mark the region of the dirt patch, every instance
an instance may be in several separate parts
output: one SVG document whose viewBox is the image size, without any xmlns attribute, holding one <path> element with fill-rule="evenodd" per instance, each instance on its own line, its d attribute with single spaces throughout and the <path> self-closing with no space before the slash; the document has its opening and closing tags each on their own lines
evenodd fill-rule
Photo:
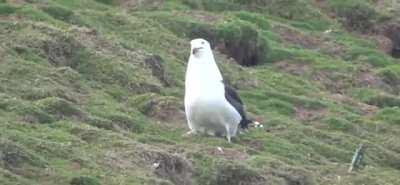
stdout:
<svg viewBox="0 0 400 185">
<path fill-rule="evenodd" d="M 293 61 L 278 61 L 280 62 L 275 62 L 274 65 L 279 69 L 294 75 L 298 76 L 302 76 L 309 72 L 310 71 L 310 67 L 306 64 L 300 63 Z"/>
<path fill-rule="evenodd" d="M 210 148 L 206 149 L 208 154 L 226 159 L 231 160 L 244 160 L 248 159 L 249 155 L 243 151 L 241 151 L 229 148 L 217 147 L 215 148 Z"/>
<path fill-rule="evenodd" d="M 147 145 L 143 145 L 135 143 L 129 143 L 122 148 L 117 150 L 112 151 L 108 151 L 101 162 L 102 163 L 110 168 L 122 170 L 130 170 L 134 171 L 138 169 L 136 168 L 144 169 L 147 171 L 155 174 L 159 177 L 170 181 L 174 184 L 185 185 L 189 185 L 193 184 L 192 180 L 192 176 L 194 172 L 192 163 L 183 156 L 177 153 L 169 152 L 165 150 L 152 148 Z"/>
<path fill-rule="evenodd" d="M 295 116 L 297 120 L 304 121 L 312 121 L 317 120 L 322 118 L 326 115 L 327 111 L 325 109 L 311 110 L 301 106 L 296 106 L 295 109 Z"/>
<path fill-rule="evenodd" d="M 364 115 L 371 115 L 375 113 L 378 109 L 376 106 L 369 105 L 365 103 L 357 101 L 352 98 L 342 94 L 334 94 L 330 97 L 334 100 L 341 103 L 342 104 L 346 104 L 350 105 L 355 108 L 360 110 Z"/>
<path fill-rule="evenodd" d="M 385 52 L 390 54 L 392 57 L 396 58 L 400 58 L 400 22 L 388 22 L 375 26 L 374 32 L 379 36 L 377 37 L 385 37 L 391 41 L 386 41 L 386 43 Z"/>
<path fill-rule="evenodd" d="M 262 141 L 253 139 L 245 139 L 240 141 L 242 142 L 242 143 L 249 148 L 249 151 L 246 152 L 251 153 L 262 151 L 265 149 L 264 144 Z"/>
<path fill-rule="evenodd" d="M 288 168 L 286 169 L 282 169 L 276 170 L 278 169 L 273 169 L 267 170 L 267 172 L 266 173 L 270 175 L 282 178 L 285 180 L 287 185 L 315 185 L 316 183 L 314 177 L 311 173 L 307 171 L 302 169 Z"/>
<path fill-rule="evenodd" d="M 160 96 L 154 94 L 150 94 L 148 95 L 144 95 L 140 97 L 137 97 L 136 100 L 133 100 L 132 104 L 138 107 L 141 112 L 146 115 L 153 118 L 168 122 L 176 122 L 178 123 L 185 122 L 186 118 L 185 117 L 185 113 L 183 107 L 184 106 L 179 103 L 182 102 L 174 97 L 170 97 Z"/>
<path fill-rule="evenodd" d="M 193 11 L 193 10 L 189 12 L 185 12 L 185 16 L 190 16 L 195 19 L 201 21 L 201 22 L 214 23 L 221 20 L 223 18 L 213 15 L 208 14 L 210 13 L 206 13 L 203 11 Z"/>
<path fill-rule="evenodd" d="M 395 89 L 396 87 L 389 83 L 385 82 L 385 80 L 381 77 L 378 75 L 377 75 L 369 69 L 360 69 L 354 77 L 354 84 L 358 86 L 372 88 L 381 89 L 386 91 L 389 92 L 395 93 L 396 90 Z"/>
<path fill-rule="evenodd" d="M 126 9 L 133 10 L 155 10 L 159 9 L 164 5 L 165 1 L 166 0 L 115 0 L 114 3 Z"/>
<path fill-rule="evenodd" d="M 342 44 L 338 43 L 333 40 L 329 39 L 329 37 L 324 37 L 324 35 L 320 36 L 321 35 L 314 35 L 312 36 L 304 33 L 295 29 L 280 25 L 274 25 L 272 29 L 274 32 L 279 34 L 281 39 L 286 43 L 295 45 L 300 46 L 304 48 L 313 50 L 317 50 L 329 55 L 329 56 L 336 57 L 344 56 L 346 52 L 346 47 Z M 328 31 L 332 32 L 332 30 Z M 330 33 L 325 33 L 328 34 Z"/>
<path fill-rule="evenodd" d="M 158 55 L 152 55 L 145 59 L 145 66 L 149 68 L 150 68 L 151 71 L 153 76 L 157 77 L 164 86 L 169 87 L 172 85 L 173 85 L 173 83 L 168 77 L 163 65 L 164 62 L 162 58 Z"/>
<path fill-rule="evenodd" d="M 154 173 L 159 176 L 163 178 L 168 179 L 175 184 L 184 185 L 188 185 L 193 184 L 192 179 L 193 168 L 191 163 L 187 160 L 181 156 L 175 154 L 171 154 L 159 151 L 146 151 L 140 154 L 140 155 L 144 160 L 148 162 L 152 162 L 152 166 L 154 169 Z"/>
<path fill-rule="evenodd" d="M 381 35 L 375 35 L 368 38 L 374 40 L 379 50 L 389 55 L 391 55 L 394 47 L 392 40 L 385 36 Z"/>
<path fill-rule="evenodd" d="M 344 93 L 344 90 L 348 88 L 348 87 L 352 85 L 352 81 L 350 76 L 346 76 L 350 74 L 345 74 L 345 73 L 327 70 L 321 70 L 319 71 L 315 71 L 312 75 L 312 79 L 320 83 L 329 91 L 335 93 Z"/>
<path fill-rule="evenodd" d="M 309 36 L 299 31 L 283 26 L 279 25 L 274 25 L 276 26 L 273 26 L 272 30 L 280 35 L 283 40 L 289 43 L 301 46 L 308 49 L 313 49 L 318 48 L 321 42 L 321 40 L 317 38 Z"/>
<path fill-rule="evenodd" d="M 244 166 L 232 164 L 226 164 L 219 166 L 217 172 L 216 184 L 221 185 L 262 185 L 266 184 L 267 180 L 262 176 L 255 171 Z"/>
<path fill-rule="evenodd" d="M 392 42 L 393 46 L 392 48 L 391 55 L 396 58 L 400 58 L 400 23 L 392 23 L 385 26 L 383 31 L 384 35 L 388 37 Z"/>
</svg>

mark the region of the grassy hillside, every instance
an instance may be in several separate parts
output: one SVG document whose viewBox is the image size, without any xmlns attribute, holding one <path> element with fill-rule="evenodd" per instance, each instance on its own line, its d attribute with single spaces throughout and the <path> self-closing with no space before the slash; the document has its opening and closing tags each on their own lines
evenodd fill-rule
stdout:
<svg viewBox="0 0 400 185">
<path fill-rule="evenodd" d="M 271 184 L 278 185 L 363 184 L 367 185 L 400 184 L 400 19 L 400 3 L 390 0 L 214 0 L 0 0 L 0 185 L 69 185 L 171 184 L 196 185 Z M 190 40 L 201 36 L 212 43 L 218 64 L 226 80 L 236 88 L 246 104 L 249 116 L 263 123 L 264 128 L 252 128 L 229 143 L 225 139 L 200 135 L 187 138 L 181 135 L 188 131 L 183 111 L 184 77 Z M 367 147 L 362 165 L 352 173 L 347 172 L 354 151 L 362 143 Z"/>
</svg>

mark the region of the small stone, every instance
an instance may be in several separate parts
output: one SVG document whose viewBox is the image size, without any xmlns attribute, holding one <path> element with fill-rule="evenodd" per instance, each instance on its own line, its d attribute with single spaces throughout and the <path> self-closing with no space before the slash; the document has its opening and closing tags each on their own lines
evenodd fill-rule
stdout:
<svg viewBox="0 0 400 185">
<path fill-rule="evenodd" d="M 155 169 L 158 169 L 160 165 L 160 163 L 158 162 L 154 162 L 156 163 L 153 163 L 152 167 Z"/>
<path fill-rule="evenodd" d="M 223 147 L 217 147 L 217 149 L 222 155 L 224 153 L 223 149 L 221 148 Z"/>
</svg>

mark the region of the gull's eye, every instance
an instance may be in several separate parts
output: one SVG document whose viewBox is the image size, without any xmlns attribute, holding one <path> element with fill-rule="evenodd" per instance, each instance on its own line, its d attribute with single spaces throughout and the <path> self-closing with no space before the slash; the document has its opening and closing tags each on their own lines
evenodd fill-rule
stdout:
<svg viewBox="0 0 400 185">
<path fill-rule="evenodd" d="M 201 44 L 204 44 L 206 42 L 202 41 Z"/>
</svg>

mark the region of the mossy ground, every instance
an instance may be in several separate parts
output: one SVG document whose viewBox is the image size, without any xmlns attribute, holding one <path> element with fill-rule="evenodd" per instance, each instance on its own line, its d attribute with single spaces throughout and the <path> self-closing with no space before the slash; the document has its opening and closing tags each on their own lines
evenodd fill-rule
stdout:
<svg viewBox="0 0 400 185">
<path fill-rule="evenodd" d="M 400 96 L 400 61 L 378 49 L 374 40 L 363 32 L 380 22 L 395 18 L 400 10 L 389 1 L 318 1 L 304 0 L 286 1 L 270 0 L 260 1 L 226 0 L 210 1 L 176 0 L 166 1 L 104 0 L 0 1 L 0 184 L 10 185 L 29 184 L 108 184 L 308 184 L 400 184 Z M 237 88 L 252 118 L 259 120 L 265 127 L 251 129 L 228 143 L 225 139 L 200 135 L 187 138 L 182 136 L 187 130 L 183 112 L 184 77 L 190 38 L 204 37 L 212 41 L 218 63 L 227 81 Z M 353 152 L 361 142 L 368 146 L 361 168 L 352 173 L 347 173 Z M 236 55 L 241 46 L 246 49 L 244 54 Z"/>
</svg>

